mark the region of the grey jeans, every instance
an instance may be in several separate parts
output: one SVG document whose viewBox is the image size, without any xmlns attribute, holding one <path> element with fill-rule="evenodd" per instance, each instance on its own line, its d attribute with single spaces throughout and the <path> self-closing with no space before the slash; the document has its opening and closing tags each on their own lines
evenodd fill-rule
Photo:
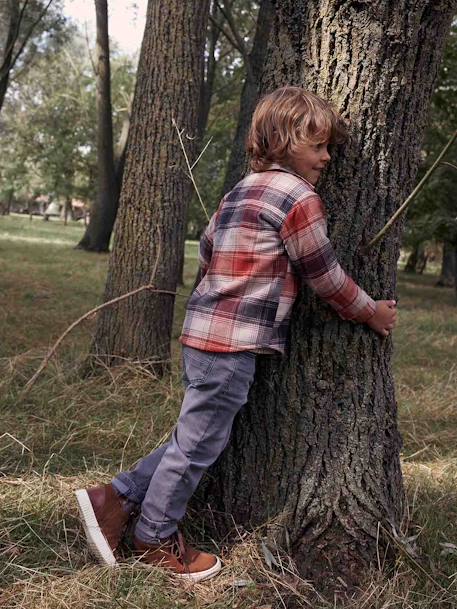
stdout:
<svg viewBox="0 0 457 609">
<path fill-rule="evenodd" d="M 254 377 L 256 356 L 254 352 L 219 353 L 202 351 L 183 345 L 183 379 L 186 389 L 178 421 L 170 440 L 144 458 L 130 471 L 120 473 L 112 482 L 115 489 L 135 503 L 141 504 L 141 513 L 134 534 L 145 543 L 155 543 L 175 532 L 179 521 L 183 518 L 188 502 L 205 471 L 218 457 L 228 443 L 234 417 L 247 400 L 248 392 Z"/>
</svg>

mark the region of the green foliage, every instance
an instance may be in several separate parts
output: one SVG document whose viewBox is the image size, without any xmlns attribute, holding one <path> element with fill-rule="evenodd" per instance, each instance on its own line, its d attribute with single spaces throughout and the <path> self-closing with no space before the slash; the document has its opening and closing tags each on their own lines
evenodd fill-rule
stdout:
<svg viewBox="0 0 457 609">
<path fill-rule="evenodd" d="M 10 82 L 20 78 L 28 69 L 37 64 L 42 57 L 58 50 L 67 39 L 68 31 L 62 12 L 62 0 L 54 0 L 44 13 L 44 10 L 48 4 L 48 0 L 17 0 L 18 6 L 18 16 L 21 16 L 19 29 L 13 50 L 13 60 L 17 55 L 17 60 L 11 71 Z M 8 23 L 9 25 L 9 2 L 3 0 L 0 4 L 0 50 L 5 51 Z"/>
<path fill-rule="evenodd" d="M 434 173 L 408 212 L 408 218 L 404 241 L 404 245 L 415 246 L 424 241 L 431 240 L 446 241 L 457 243 L 457 171 L 448 166 L 440 166 Z M 454 22 L 451 28 L 435 90 L 431 103 L 430 120 L 423 148 L 425 159 L 419 175 L 419 180 L 430 167 L 450 137 L 457 125 L 457 107 L 455 103 L 457 91 L 457 22 Z M 455 142 L 445 160 L 456 163 L 457 155 L 457 145 Z"/>
<path fill-rule="evenodd" d="M 84 197 L 91 194 L 95 160 L 94 150 L 95 132 L 95 84 L 89 67 L 83 59 L 85 54 L 82 41 L 74 38 L 56 53 L 46 55 L 34 68 L 30 68 L 20 81 L 11 86 L 2 117 L 2 127 L 5 134 L 5 142 L 10 155 L 0 162 L 0 171 L 3 178 L 2 183 L 14 188 L 17 194 L 27 195 L 50 194 L 56 197 L 65 197 L 74 194 Z"/>
<path fill-rule="evenodd" d="M 57 51 L 46 54 L 11 85 L 0 121 L 4 154 L 0 160 L 0 199 L 6 199 L 12 191 L 16 198 L 28 198 L 43 194 L 49 194 L 55 198 L 75 197 L 87 200 L 94 198 L 96 167 L 96 89 L 95 78 L 85 42 L 73 26 L 67 25 L 67 41 Z M 113 117 L 115 135 L 120 133 L 130 96 L 134 86 L 135 68 L 134 60 L 114 50 L 112 54 Z"/>
<path fill-rule="evenodd" d="M 214 86 L 208 123 L 203 144 L 211 138 L 211 142 L 196 168 L 195 176 L 198 187 L 209 216 L 216 210 L 223 195 L 222 189 L 228 160 L 238 120 L 240 96 L 245 76 L 244 60 L 239 50 L 232 45 L 224 34 L 220 34 L 216 47 L 215 54 L 217 60 Z M 255 31 L 258 7 L 258 3 L 251 0 L 236 0 L 231 3 L 231 8 L 239 34 L 249 52 Z M 189 208 L 187 238 L 197 240 L 208 223 L 197 197 L 193 197 Z M 222 22 L 225 31 L 230 32 L 227 22 Z"/>
</svg>

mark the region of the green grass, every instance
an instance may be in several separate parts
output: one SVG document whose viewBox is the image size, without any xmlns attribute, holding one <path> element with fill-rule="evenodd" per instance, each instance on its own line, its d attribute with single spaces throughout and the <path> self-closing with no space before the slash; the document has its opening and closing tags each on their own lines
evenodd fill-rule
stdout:
<svg viewBox="0 0 457 609">
<path fill-rule="evenodd" d="M 0 405 L 2 421 L 0 440 L 0 581 L 4 584 L 0 607 L 38 609 L 68 607 L 72 609 L 209 607 L 213 608 L 308 607 L 319 609 L 341 606 L 317 599 L 304 582 L 267 570 L 256 535 L 244 537 L 236 546 L 220 548 L 226 565 L 221 576 L 205 584 L 185 586 L 159 570 L 145 571 L 127 559 L 125 565 L 115 571 L 95 566 L 84 543 L 71 491 L 109 477 L 124 466 L 132 463 L 161 442 L 174 424 L 182 396 L 178 341 L 186 299 L 176 299 L 172 372 L 169 378 L 157 380 L 146 370 L 128 366 L 84 381 L 77 372 L 90 343 L 95 321 L 86 322 L 69 337 L 28 396 L 21 399 L 20 389 L 36 369 L 45 352 L 69 324 L 101 300 L 109 256 L 89 254 L 74 249 L 84 227 L 20 217 L 0 217 Z M 402 454 L 410 517 L 423 555 L 414 562 L 402 554 L 390 580 L 375 572 L 358 600 L 347 604 L 353 608 L 445 609 L 457 606 L 457 580 L 457 547 L 442 555 L 443 543 L 457 544 L 457 307 L 453 290 L 433 288 L 434 276 L 410 276 L 399 273 L 399 326 L 395 333 L 395 368 L 400 426 L 404 440 Z M 186 243 L 185 285 L 179 291 L 188 294 L 197 267 L 197 243 Z"/>
</svg>

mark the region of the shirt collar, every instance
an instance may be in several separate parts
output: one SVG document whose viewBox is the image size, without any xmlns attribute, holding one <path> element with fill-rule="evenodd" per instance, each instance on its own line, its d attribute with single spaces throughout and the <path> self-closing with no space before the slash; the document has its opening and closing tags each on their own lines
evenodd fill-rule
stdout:
<svg viewBox="0 0 457 609">
<path fill-rule="evenodd" d="M 314 191 L 315 191 L 315 186 L 313 185 L 307 180 L 302 176 L 295 172 L 289 167 L 286 165 L 282 165 L 278 163 L 273 163 L 264 171 L 281 171 L 292 174 L 299 178 L 303 181 Z"/>
</svg>

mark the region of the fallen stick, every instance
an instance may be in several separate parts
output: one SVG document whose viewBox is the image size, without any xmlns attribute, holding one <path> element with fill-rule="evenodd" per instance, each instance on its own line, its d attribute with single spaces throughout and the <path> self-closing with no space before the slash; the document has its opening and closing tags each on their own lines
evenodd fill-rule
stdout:
<svg viewBox="0 0 457 609">
<path fill-rule="evenodd" d="M 52 346 L 42 361 L 38 369 L 26 384 L 21 394 L 21 398 L 26 396 L 51 359 L 62 342 L 70 332 L 82 322 L 98 312 L 102 309 L 115 304 L 146 290 L 156 293 L 167 294 L 177 296 L 188 297 L 185 295 L 170 290 L 156 289 L 152 284 L 147 284 L 113 299 L 99 305 L 87 312 L 71 324 L 63 333 Z"/>
</svg>

